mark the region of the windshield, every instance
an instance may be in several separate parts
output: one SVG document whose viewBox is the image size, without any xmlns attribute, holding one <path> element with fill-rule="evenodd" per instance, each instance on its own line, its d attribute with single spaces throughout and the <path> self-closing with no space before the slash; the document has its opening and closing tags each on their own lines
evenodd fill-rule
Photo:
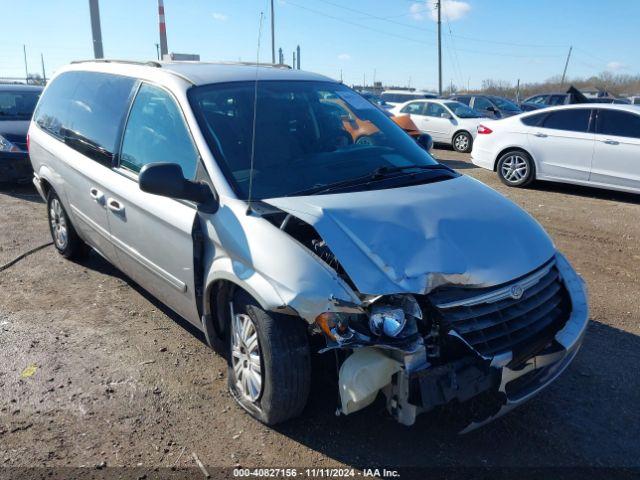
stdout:
<svg viewBox="0 0 640 480">
<path fill-rule="evenodd" d="M 255 81 L 206 85 L 189 90 L 189 99 L 199 124 L 216 159 L 239 197 L 245 199 L 249 198 L 251 162 L 251 152 L 254 151 L 252 190 L 251 198 L 256 200 L 290 195 L 320 186 L 357 179 L 379 168 L 438 165 L 438 163 L 377 107 L 344 85 L 328 82 L 300 81 L 258 81 L 256 101 L 254 96 Z M 255 139 L 252 143 L 254 101 L 257 106 L 255 118 Z"/>
<path fill-rule="evenodd" d="M 40 91 L 22 91 L 18 90 L 10 91 L 0 91 L 0 120 L 30 120 L 40 95 Z"/>
<path fill-rule="evenodd" d="M 461 103 L 456 101 L 443 102 L 454 114 L 456 116 L 460 118 L 481 118 L 482 116 L 480 113 Z"/>
<path fill-rule="evenodd" d="M 499 109 L 507 111 L 511 111 L 518 112 L 522 110 L 514 103 L 506 99 L 499 97 L 491 97 L 491 100 L 497 105 Z"/>
</svg>

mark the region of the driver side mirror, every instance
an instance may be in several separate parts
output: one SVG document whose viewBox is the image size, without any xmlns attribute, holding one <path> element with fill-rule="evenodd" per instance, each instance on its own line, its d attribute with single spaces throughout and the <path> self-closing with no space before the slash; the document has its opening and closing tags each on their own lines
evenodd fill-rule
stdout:
<svg viewBox="0 0 640 480">
<path fill-rule="evenodd" d="M 441 118 L 450 119 L 452 118 L 451 114 L 450 114 L 447 112 L 442 112 L 440 116 Z"/>
<path fill-rule="evenodd" d="M 188 200 L 200 204 L 211 204 L 214 213 L 218 208 L 218 198 L 207 184 L 194 182 L 190 180 L 185 179 L 180 165 L 172 163 L 153 163 L 143 166 L 139 174 L 138 180 L 139 186 L 142 191 L 171 198 Z"/>
</svg>

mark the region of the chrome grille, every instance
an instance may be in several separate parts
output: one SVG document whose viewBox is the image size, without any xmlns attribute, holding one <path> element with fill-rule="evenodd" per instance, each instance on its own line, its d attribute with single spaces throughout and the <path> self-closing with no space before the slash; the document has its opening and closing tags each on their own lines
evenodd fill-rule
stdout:
<svg viewBox="0 0 640 480">
<path fill-rule="evenodd" d="M 568 294 L 553 260 L 535 271 L 517 280 L 501 286 L 485 289 L 450 288 L 432 293 L 429 298 L 440 316 L 444 329 L 452 329 L 482 355 L 489 356 L 508 351 L 514 351 L 514 357 L 545 347 L 569 317 L 571 308 Z M 513 299 L 510 293 L 515 286 L 515 294 L 521 293 L 521 297 Z"/>
</svg>

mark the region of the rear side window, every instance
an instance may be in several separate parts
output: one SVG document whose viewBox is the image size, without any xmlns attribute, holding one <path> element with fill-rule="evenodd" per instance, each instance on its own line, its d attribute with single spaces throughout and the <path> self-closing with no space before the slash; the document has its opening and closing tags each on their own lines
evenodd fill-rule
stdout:
<svg viewBox="0 0 640 480">
<path fill-rule="evenodd" d="M 194 146 L 180 110 L 171 96 L 165 90 L 144 83 L 140 88 L 133 105 L 126 126 L 122 146 L 120 160 L 121 166 L 136 173 L 146 164 L 161 162 L 175 163 L 181 166 L 185 178 L 194 179 L 199 158 L 198 152 Z"/>
<path fill-rule="evenodd" d="M 552 129 L 579 132 L 587 132 L 589 129 L 589 122 L 591 113 L 591 109 L 569 109 L 565 110 L 561 110 L 548 113 L 542 123 L 542 127 Z"/>
<path fill-rule="evenodd" d="M 640 116 L 627 112 L 604 109 L 599 109 L 597 121 L 596 132 L 603 135 L 609 135 L 636 138 L 640 138 Z"/>
<path fill-rule="evenodd" d="M 521 122 L 526 125 L 529 126 L 540 126 L 541 123 L 547 115 L 546 111 L 545 113 L 541 113 L 527 116 L 521 118 Z"/>
<path fill-rule="evenodd" d="M 453 100 L 455 100 L 468 106 L 470 106 L 471 97 L 469 96 L 460 96 L 456 97 L 453 97 Z"/>
<path fill-rule="evenodd" d="M 60 138 L 68 145 L 91 158 L 106 165 L 110 165 L 117 147 L 120 128 L 135 81 L 131 78 L 93 72 L 67 72 L 58 77 L 45 92 L 35 115 L 36 123 L 43 129 Z"/>
<path fill-rule="evenodd" d="M 67 113 L 78 81 L 76 72 L 68 72 L 60 75 L 46 88 L 39 102 L 36 110 L 34 114 L 34 120 L 38 126 L 49 133 L 62 138 L 62 131 L 68 123 Z"/>
</svg>

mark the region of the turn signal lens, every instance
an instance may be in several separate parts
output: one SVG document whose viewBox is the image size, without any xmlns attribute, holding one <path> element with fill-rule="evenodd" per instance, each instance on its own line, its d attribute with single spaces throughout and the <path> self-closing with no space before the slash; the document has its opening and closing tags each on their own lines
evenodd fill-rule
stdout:
<svg viewBox="0 0 640 480">
<path fill-rule="evenodd" d="M 316 317 L 315 322 L 320 328 L 326 336 L 335 341 L 336 339 L 331 330 L 336 326 L 335 318 L 335 314 L 331 312 L 324 312 Z"/>
</svg>

